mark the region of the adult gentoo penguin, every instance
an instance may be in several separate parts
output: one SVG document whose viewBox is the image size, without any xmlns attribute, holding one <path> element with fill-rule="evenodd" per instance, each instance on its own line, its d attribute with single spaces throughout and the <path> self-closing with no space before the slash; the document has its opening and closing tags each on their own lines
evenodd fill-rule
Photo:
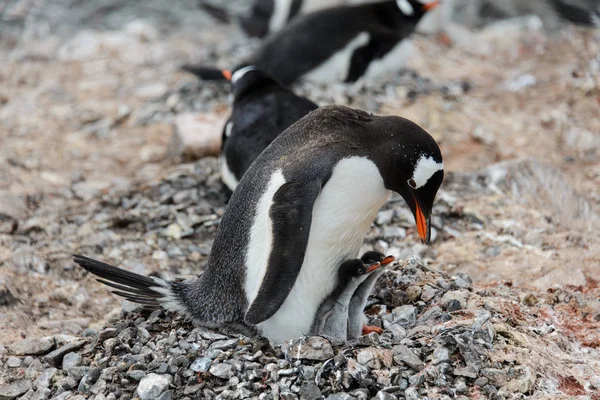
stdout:
<svg viewBox="0 0 600 400">
<path fill-rule="evenodd" d="M 382 266 L 386 266 L 395 260 L 393 256 L 386 256 L 379 252 L 371 251 L 365 253 L 361 258 L 346 261 L 339 267 L 337 284 L 332 293 L 323 301 L 318 310 L 312 334 L 329 336 L 344 340 L 357 338 L 361 331 L 366 333 L 372 331 L 380 332 L 380 328 L 363 325 L 359 326 L 357 330 L 349 327 L 349 322 L 363 322 L 354 316 L 350 317 L 349 311 L 351 302 L 358 288 L 374 271 L 379 269 L 380 273 L 376 276 L 380 276 L 384 269 Z M 358 311 L 362 314 L 363 310 L 351 310 L 354 312 Z M 359 296 L 364 294 L 364 290 L 359 292 Z M 350 331 L 355 335 L 349 336 Z"/>
<path fill-rule="evenodd" d="M 225 125 L 222 136 L 222 145 L 220 157 L 220 165 L 222 180 L 232 192 L 243 175 L 257 156 L 282 132 L 295 122 L 318 106 L 306 98 L 296 95 L 291 91 L 283 87 L 273 78 L 268 74 L 253 66 L 246 66 L 231 73 L 224 70 L 224 76 L 229 76 L 232 85 L 233 103 L 232 113 Z"/>
<path fill-rule="evenodd" d="M 415 217 L 418 232 L 423 242 L 428 244 L 430 236 L 430 216 L 435 196 L 442 182 L 444 173 L 441 152 L 434 139 L 415 123 L 397 116 L 377 116 L 340 106 L 328 106 L 315 109 L 279 135 L 257 158 L 241 179 L 229 202 L 216 235 L 211 253 L 203 274 L 197 279 L 175 282 L 140 276 L 78 255 L 75 262 L 105 281 L 112 281 L 128 299 L 184 313 L 199 324 L 212 327 L 225 326 L 247 332 L 258 331 L 275 343 L 310 333 L 318 307 L 335 287 L 339 265 L 346 260 L 356 258 L 366 233 L 380 209 L 394 190 L 402 196 Z"/>
<path fill-rule="evenodd" d="M 410 36 L 423 15 L 437 6 L 439 1 L 413 0 L 388 0 L 379 2 L 326 9 L 297 18 L 284 28 L 266 39 L 262 46 L 242 65 L 254 65 L 270 74 L 284 86 L 296 82 L 300 78 L 329 83 L 333 81 L 355 81 L 362 76 L 375 77 L 391 71 L 397 71 L 404 65 L 410 52 Z M 187 65 L 182 68 L 204 79 L 220 79 L 216 69 Z"/>
</svg>

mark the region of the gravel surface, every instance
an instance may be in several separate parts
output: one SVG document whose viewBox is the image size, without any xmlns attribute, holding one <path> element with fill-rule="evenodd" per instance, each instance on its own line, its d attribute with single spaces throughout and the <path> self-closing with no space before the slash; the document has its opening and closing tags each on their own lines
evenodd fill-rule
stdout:
<svg viewBox="0 0 600 400">
<path fill-rule="evenodd" d="M 229 67 L 257 46 L 231 27 L 217 24 L 190 1 L 166 2 L 97 1 L 93 2 L 19 0 L 0 5 L 0 102 L 0 399 L 110 399 L 231 398 L 383 399 L 452 398 L 556 398 L 572 396 L 595 399 L 600 392 L 600 232 L 598 221 L 600 198 L 600 32 L 568 28 L 550 37 L 543 31 L 516 23 L 487 29 L 477 35 L 479 48 L 445 47 L 431 39 L 418 38 L 410 69 L 379 81 L 346 85 L 302 85 L 296 90 L 321 104 L 339 103 L 383 114 L 402 115 L 420 124 L 438 140 L 444 154 L 447 177 L 434 207 L 432 245 L 421 246 L 410 213 L 398 196 L 383 207 L 367 236 L 363 251 L 374 249 L 397 257 L 401 262 L 380 279 L 367 310 L 372 324 L 384 327 L 383 335 L 371 334 L 350 345 L 319 337 L 299 339 L 274 349 L 264 341 L 200 329 L 172 314 L 142 312 L 130 303 L 120 301 L 73 263 L 71 253 L 85 254 L 137 272 L 169 278 L 200 274 L 229 196 L 219 179 L 216 158 L 183 161 L 168 151 L 177 117 L 198 114 L 214 121 L 228 116 L 227 86 L 201 82 L 177 69 L 187 61 Z"/>
</svg>

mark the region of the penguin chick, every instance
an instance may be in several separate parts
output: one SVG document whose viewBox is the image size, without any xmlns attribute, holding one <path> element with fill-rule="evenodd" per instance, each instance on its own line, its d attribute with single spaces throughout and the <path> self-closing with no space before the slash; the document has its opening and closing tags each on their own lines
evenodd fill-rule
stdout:
<svg viewBox="0 0 600 400">
<path fill-rule="evenodd" d="M 231 197 L 218 228 L 207 264 L 199 277 L 182 281 L 168 281 L 142 276 L 81 256 L 74 257 L 77 263 L 109 284 L 117 285 L 118 293 L 133 301 L 182 313 L 200 325 L 211 327 L 227 327 L 245 332 L 257 331 L 275 344 L 310 333 L 319 306 L 335 287 L 339 266 L 343 261 L 357 257 L 365 236 L 381 207 L 394 191 L 401 195 L 414 215 L 419 235 L 425 244 L 430 239 L 430 218 L 434 200 L 444 176 L 442 154 L 434 139 L 415 123 L 397 116 L 376 116 L 341 106 L 325 106 L 312 111 L 284 131 L 258 156 L 243 176 Z"/>
<path fill-rule="evenodd" d="M 376 270 L 380 269 L 380 266 L 390 264 L 394 259 L 393 257 L 386 257 L 382 254 L 377 252 L 367 252 L 360 259 L 356 259 L 345 261 L 340 267 L 338 273 L 338 281 L 336 286 L 332 293 L 323 302 L 319 308 L 315 322 L 314 334 L 330 336 L 343 340 L 347 339 L 349 315 L 349 308 L 350 302 L 359 286 Z"/>
<path fill-rule="evenodd" d="M 222 145 L 219 159 L 222 181 L 233 192 L 240 179 L 256 158 L 277 136 L 295 122 L 308 113 L 318 107 L 315 103 L 303 97 L 296 95 L 291 91 L 281 86 L 275 79 L 265 72 L 253 66 L 247 66 L 232 72 L 223 71 L 223 75 L 229 78 L 232 86 L 233 104 L 232 113 L 225 125 L 222 136 Z"/>
<path fill-rule="evenodd" d="M 380 276 L 385 272 L 386 268 L 380 268 L 367 277 L 358 287 L 353 294 L 348 306 L 348 311 L 347 336 L 349 341 L 357 338 L 362 334 L 367 334 L 372 332 L 376 332 L 380 334 L 384 331 L 380 327 L 366 325 L 367 320 L 364 311 L 368 298 L 372 292 L 373 287 Z M 362 258 L 365 263 L 379 262 L 382 266 L 386 267 L 396 259 L 392 256 L 385 257 L 381 252 L 371 251 L 365 253 Z"/>
<path fill-rule="evenodd" d="M 373 78 L 402 68 L 410 52 L 410 36 L 423 16 L 438 5 L 440 1 L 412 0 L 388 0 L 371 3 L 325 9 L 296 18 L 284 28 L 268 37 L 254 55 L 245 61 L 242 65 L 254 65 L 270 74 L 283 85 L 290 85 L 301 78 L 326 83 L 337 81 L 354 82 L 363 76 Z M 214 68 L 210 68 L 186 65 L 181 68 L 204 79 L 220 79 Z"/>
</svg>

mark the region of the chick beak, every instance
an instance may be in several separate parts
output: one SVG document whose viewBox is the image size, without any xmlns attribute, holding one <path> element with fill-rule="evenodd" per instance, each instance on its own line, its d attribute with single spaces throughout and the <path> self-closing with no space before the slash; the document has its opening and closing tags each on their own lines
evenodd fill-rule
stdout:
<svg viewBox="0 0 600 400">
<path fill-rule="evenodd" d="M 416 223 L 418 232 L 421 239 L 424 244 L 429 244 L 430 238 L 430 223 L 428 218 L 426 218 L 421 208 L 417 202 L 415 202 L 416 206 L 415 215 L 416 219 Z"/>
<path fill-rule="evenodd" d="M 424 12 L 425 11 L 430 11 L 437 7 L 440 3 L 439 1 L 433 1 L 428 3 L 427 3 L 423 5 Z"/>
<path fill-rule="evenodd" d="M 395 261 L 395 257 L 393 256 L 386 256 L 381 262 L 380 261 L 381 265 L 386 265 L 390 264 Z"/>
<path fill-rule="evenodd" d="M 227 70 L 221 70 L 222 74 L 227 81 L 231 81 L 232 74 L 231 71 Z"/>
<path fill-rule="evenodd" d="M 366 269 L 365 273 L 369 273 L 375 270 L 381 266 L 381 263 L 378 262 L 373 264 Z"/>
</svg>

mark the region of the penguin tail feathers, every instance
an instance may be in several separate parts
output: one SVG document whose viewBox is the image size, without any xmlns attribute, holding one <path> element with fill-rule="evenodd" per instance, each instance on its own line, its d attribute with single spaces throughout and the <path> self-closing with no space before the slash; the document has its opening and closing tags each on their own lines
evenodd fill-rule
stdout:
<svg viewBox="0 0 600 400">
<path fill-rule="evenodd" d="M 98 277 L 98 281 L 114 289 L 112 293 L 116 294 L 128 300 L 142 305 L 146 308 L 153 309 L 163 308 L 169 310 L 181 312 L 185 312 L 186 308 L 183 304 L 179 296 L 180 290 L 180 285 L 176 282 L 171 282 L 155 277 L 150 277 L 141 275 L 80 255 L 74 255 L 74 261 L 83 268 L 94 275 Z"/>
<path fill-rule="evenodd" d="M 572 4 L 571 4 L 565 0 L 556 0 L 553 2 L 554 8 L 559 15 L 566 20 L 578 25 L 590 27 L 600 27 L 600 10 L 591 10 L 587 8 Z"/>
<path fill-rule="evenodd" d="M 204 80 L 217 81 L 228 81 L 224 74 L 222 70 L 216 68 L 199 66 L 197 65 L 191 65 L 187 64 L 180 67 L 180 68 L 185 71 L 189 72 Z"/>
</svg>

